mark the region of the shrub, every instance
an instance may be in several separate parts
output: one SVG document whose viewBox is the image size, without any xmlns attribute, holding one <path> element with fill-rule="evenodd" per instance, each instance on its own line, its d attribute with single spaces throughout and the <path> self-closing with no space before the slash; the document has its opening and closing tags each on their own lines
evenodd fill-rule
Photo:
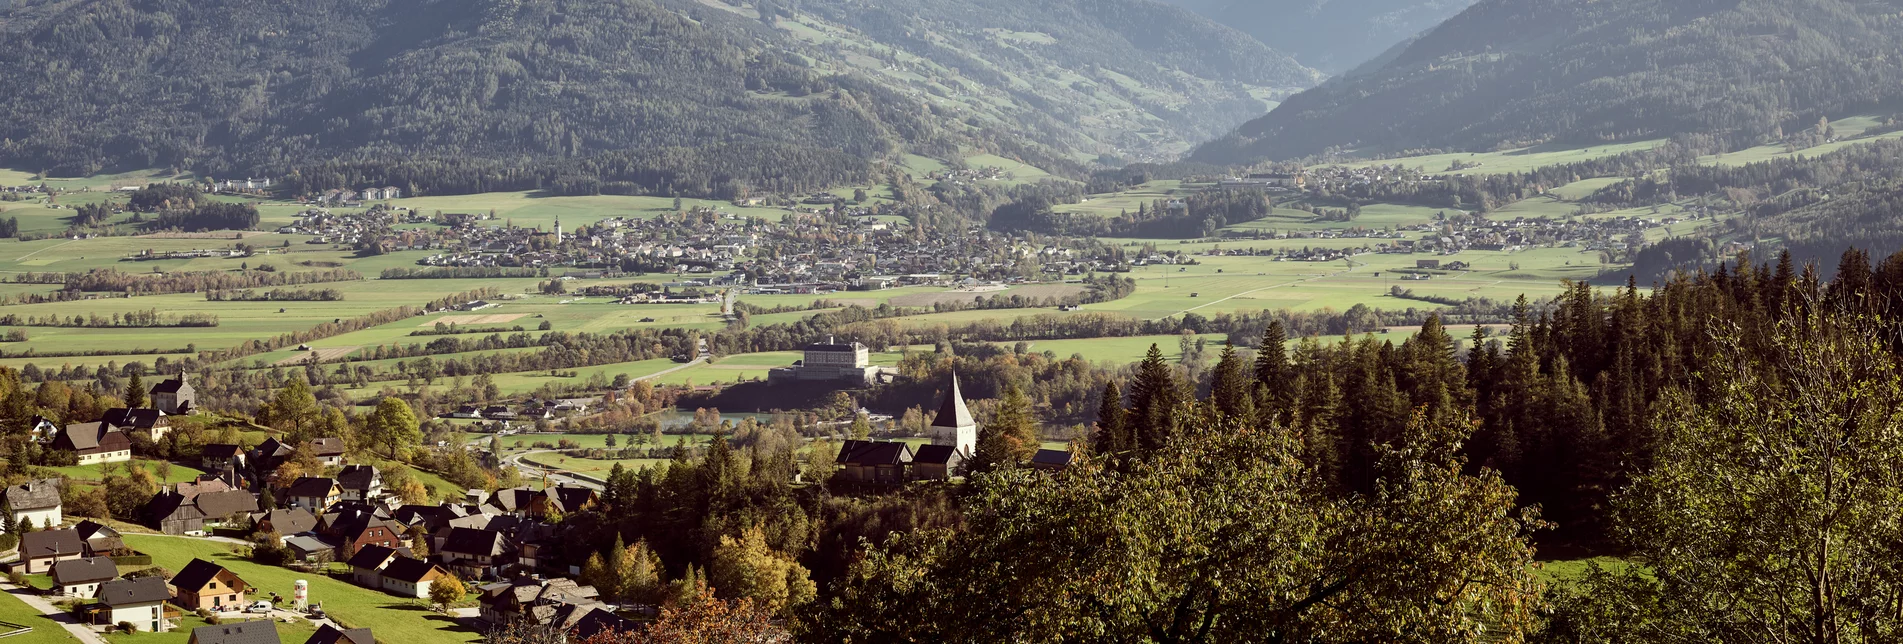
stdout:
<svg viewBox="0 0 1903 644">
<path fill-rule="evenodd" d="M 17 569 L 9 572 L 8 575 L 9 582 L 17 586 L 21 586 L 25 585 L 25 576 Z"/>
</svg>

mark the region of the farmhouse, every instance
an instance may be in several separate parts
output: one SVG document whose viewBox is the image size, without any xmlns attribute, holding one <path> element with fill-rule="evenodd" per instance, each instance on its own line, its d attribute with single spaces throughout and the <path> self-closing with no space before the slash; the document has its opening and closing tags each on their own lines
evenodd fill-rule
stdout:
<svg viewBox="0 0 1903 644">
<path fill-rule="evenodd" d="M 547 624 L 560 607 L 574 605 L 597 605 L 599 593 L 591 586 L 584 586 L 571 579 L 554 579 L 546 581 L 525 577 L 510 581 L 481 586 L 478 599 L 481 618 L 494 626 L 525 619 Z"/>
<path fill-rule="evenodd" d="M 165 619 L 163 604 L 172 597 L 170 588 L 164 579 L 157 577 L 142 577 L 130 579 L 117 579 L 103 583 L 97 591 L 102 608 L 93 613 L 95 624 L 107 624 L 131 623 L 138 630 L 150 632 L 162 632 L 171 629 L 172 625 Z"/>
<path fill-rule="evenodd" d="M 250 585 L 222 566 L 200 559 L 193 559 L 169 582 L 176 591 L 176 601 L 181 607 L 194 610 L 202 608 L 216 612 L 241 610 L 245 604 L 245 597 Z"/>
<path fill-rule="evenodd" d="M 9 512 L 12 525 L 23 525 L 30 521 L 35 528 L 50 528 L 63 524 L 60 479 L 37 479 L 7 488 L 4 493 L 4 501 Z"/>
<path fill-rule="evenodd" d="M 357 550 L 347 563 L 352 569 L 352 581 L 358 585 L 371 588 L 381 588 L 381 573 L 398 555 L 397 549 L 380 546 L 366 546 Z"/>
<path fill-rule="evenodd" d="M 51 575 L 53 582 L 52 595 L 76 598 L 96 598 L 100 585 L 118 577 L 117 568 L 111 557 L 97 556 L 87 558 L 62 561 L 54 565 Z"/>
<path fill-rule="evenodd" d="M 108 526 L 89 520 L 85 520 L 74 526 L 89 551 L 95 553 L 111 553 L 124 547 L 121 533 L 117 530 Z"/>
<path fill-rule="evenodd" d="M 148 526 L 170 535 L 203 535 L 207 527 L 221 524 L 232 518 L 248 515 L 258 511 L 257 497 L 249 492 L 231 489 L 220 480 L 200 484 L 184 483 L 176 484 L 171 490 L 159 492 L 146 506 Z"/>
<path fill-rule="evenodd" d="M 123 462 L 131 460 L 131 444 L 126 435 L 98 422 L 67 425 L 55 438 L 50 449 L 74 452 L 79 465 L 87 465 L 96 463 Z"/>
<path fill-rule="evenodd" d="M 443 564 L 459 572 L 459 576 L 468 579 L 493 578 L 500 569 L 514 562 L 516 548 L 512 540 L 501 532 L 493 530 L 453 527 L 439 549 L 437 555 Z"/>
<path fill-rule="evenodd" d="M 313 513 L 301 508 L 273 509 L 252 515 L 252 520 L 257 532 L 273 532 L 283 535 L 291 535 L 311 531 L 317 527 L 318 519 Z"/>
</svg>

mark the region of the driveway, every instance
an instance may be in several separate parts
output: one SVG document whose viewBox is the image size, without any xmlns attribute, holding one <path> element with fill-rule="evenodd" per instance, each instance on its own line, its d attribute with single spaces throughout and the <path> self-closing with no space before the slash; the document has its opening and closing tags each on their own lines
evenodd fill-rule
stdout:
<svg viewBox="0 0 1903 644">
<path fill-rule="evenodd" d="M 0 588 L 65 629 L 81 642 L 92 644 L 107 644 L 107 640 L 88 626 L 80 623 L 70 614 L 58 608 L 32 590 L 0 582 Z M 37 629 L 47 627 L 43 624 L 26 624 Z"/>
</svg>

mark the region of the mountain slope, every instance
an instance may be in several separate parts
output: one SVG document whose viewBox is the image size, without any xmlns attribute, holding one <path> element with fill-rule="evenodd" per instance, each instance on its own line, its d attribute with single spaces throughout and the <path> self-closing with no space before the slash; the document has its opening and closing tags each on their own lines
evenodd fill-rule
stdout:
<svg viewBox="0 0 1903 644">
<path fill-rule="evenodd" d="M 750 189 L 792 191 L 865 179 L 873 163 L 910 152 L 952 159 L 974 145 L 1058 162 L 1159 144 L 1186 150 L 1190 137 L 1227 129 L 1247 118 L 1240 105 L 1275 84 L 1292 91 L 1314 75 L 1297 65 L 1242 64 L 1235 58 L 1288 61 L 1258 45 L 1235 52 L 1202 45 L 1247 40 L 1193 15 L 1144 0 L 1054 0 L 1038 13 L 990 20 L 982 9 L 951 12 L 934 27 L 964 35 L 1059 14 L 1078 20 L 1067 39 L 1040 48 L 1059 53 L 992 66 L 1056 76 L 1056 67 L 1101 54 L 1101 67 L 1141 77 L 1143 93 L 1180 86 L 1204 93 L 1182 106 L 1143 106 L 1156 135 L 1147 139 L 1095 138 L 1083 124 L 1115 107 L 1044 101 L 1034 92 L 1005 93 L 982 112 L 939 103 L 918 87 L 862 68 L 878 41 L 821 24 L 850 37 L 817 39 L 785 9 L 670 0 L 17 0 L 0 17 L 11 43 L 0 51 L 1 163 L 76 175 L 111 167 L 174 166 L 218 174 L 292 174 L 314 184 L 383 181 L 436 192 L 543 187 L 703 195 Z M 1115 34 L 1133 33 L 1140 20 L 1181 46 L 1109 50 Z M 845 12 L 850 3 L 813 0 L 814 12 Z M 1021 138 L 1017 122 L 1058 124 Z M 1182 83 L 1175 71 L 1211 69 Z"/>
<path fill-rule="evenodd" d="M 1473 4 L 1476 0 L 1165 0 L 1237 29 L 1278 50 L 1288 53 L 1301 63 L 1332 74 L 1343 73 L 1400 42 L 1424 32 Z"/>
<path fill-rule="evenodd" d="M 1424 148 L 1478 150 L 1543 143 L 1590 144 L 1695 133 L 1717 134 L 1732 148 L 1778 138 L 1782 128 L 1814 125 L 1819 118 L 1888 107 L 1903 97 L 1902 19 L 1898 0 L 1485 0 L 1422 37 L 1381 68 L 1326 84 L 1285 101 L 1275 111 L 1196 151 L 1194 159 L 1219 163 L 1306 156 L 1335 148 L 1379 152 Z"/>
</svg>

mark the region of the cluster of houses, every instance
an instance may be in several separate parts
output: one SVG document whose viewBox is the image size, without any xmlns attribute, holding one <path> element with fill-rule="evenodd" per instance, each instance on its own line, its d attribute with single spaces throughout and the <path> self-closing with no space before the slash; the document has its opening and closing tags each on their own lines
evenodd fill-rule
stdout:
<svg viewBox="0 0 1903 644">
<path fill-rule="evenodd" d="M 388 187 L 370 187 L 359 190 L 343 189 L 332 189 L 304 198 L 307 203 L 356 207 L 367 201 L 395 200 L 403 198 L 404 192 L 399 188 L 390 186 Z"/>
<path fill-rule="evenodd" d="M 153 385 L 149 393 L 150 406 L 143 408 L 116 408 L 107 410 L 100 421 L 59 426 L 44 417 L 35 416 L 30 421 L 33 438 L 47 449 L 72 453 L 76 463 L 81 465 L 131 461 L 132 436 L 137 435 L 155 441 L 171 430 L 168 416 L 194 413 L 196 403 L 195 391 L 186 375 L 182 373 Z"/>
<path fill-rule="evenodd" d="M 467 405 L 461 406 L 457 410 L 444 415 L 445 418 L 460 419 L 509 421 L 528 421 L 550 419 L 577 413 L 583 413 L 599 399 L 595 398 L 546 399 L 532 398 L 514 409 L 500 404 L 487 406 Z"/>
</svg>

